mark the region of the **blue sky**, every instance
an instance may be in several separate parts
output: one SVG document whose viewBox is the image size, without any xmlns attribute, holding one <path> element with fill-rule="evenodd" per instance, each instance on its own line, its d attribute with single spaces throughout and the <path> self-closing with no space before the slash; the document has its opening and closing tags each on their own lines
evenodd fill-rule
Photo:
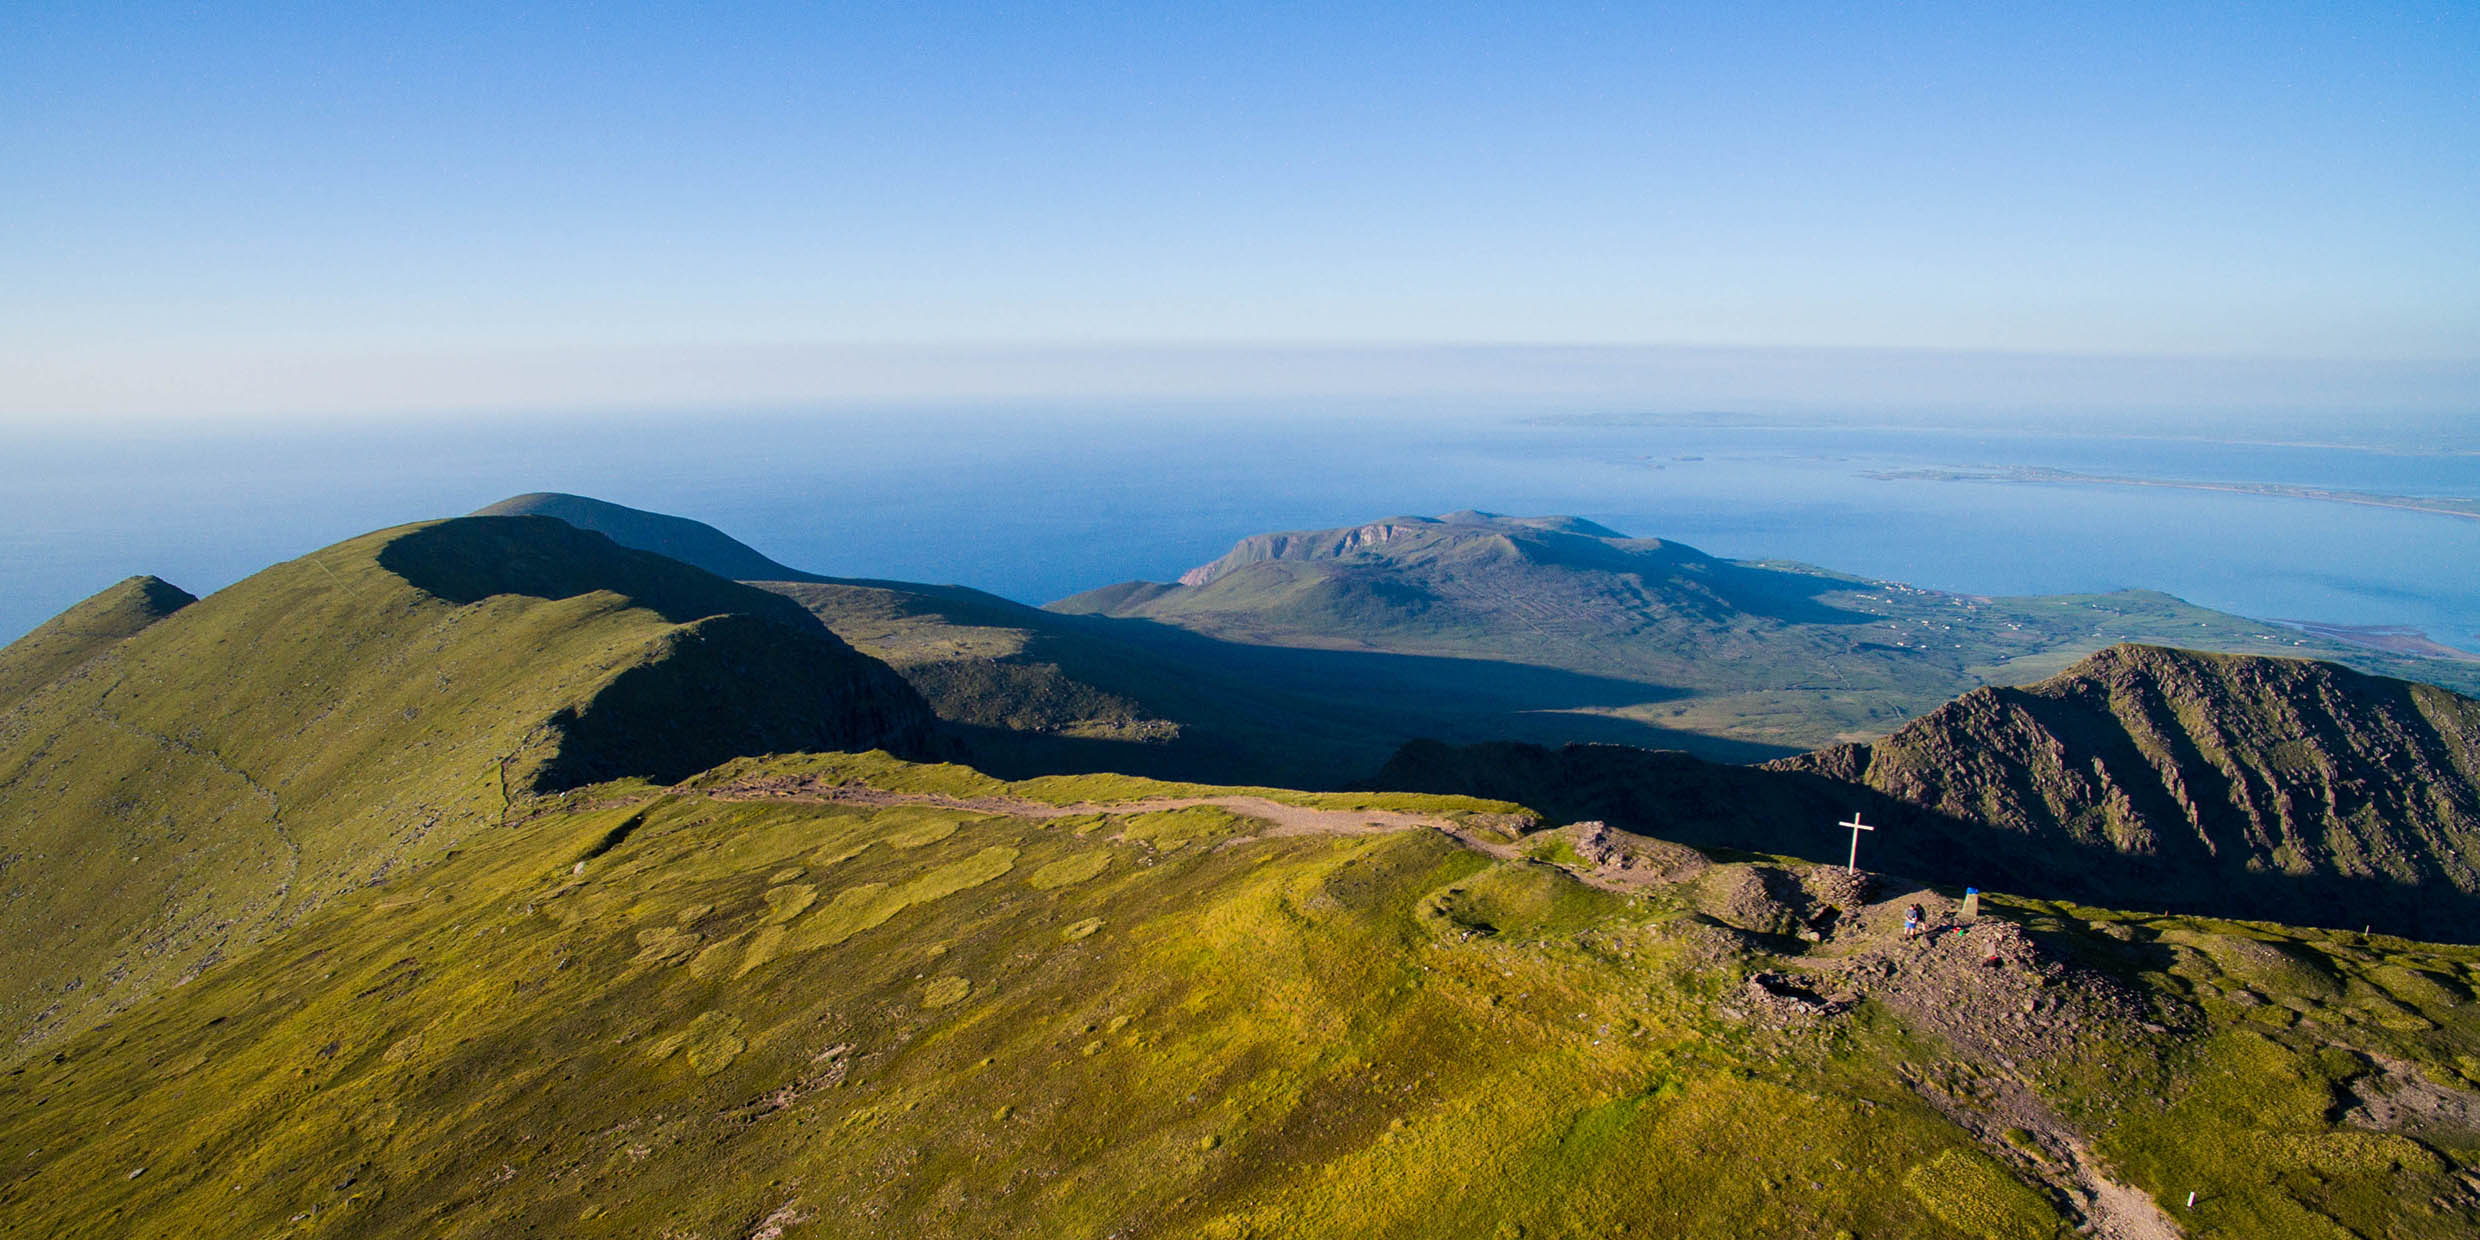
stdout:
<svg viewBox="0 0 2480 1240">
<path fill-rule="evenodd" d="M 934 389 L 987 347 L 1081 350 L 1101 376 L 1132 346 L 1675 345 L 2411 361 L 2469 376 L 2480 338 L 2480 5 L 1766 5 L 1006 6 L 50 5 L 0 6 L 0 416 L 42 422 L 108 413 L 610 401 L 614 366 L 652 367 L 630 390 L 689 400 L 737 358 L 803 356 L 720 398 L 848 396 L 851 348 L 933 349 L 862 395 Z"/>
</svg>

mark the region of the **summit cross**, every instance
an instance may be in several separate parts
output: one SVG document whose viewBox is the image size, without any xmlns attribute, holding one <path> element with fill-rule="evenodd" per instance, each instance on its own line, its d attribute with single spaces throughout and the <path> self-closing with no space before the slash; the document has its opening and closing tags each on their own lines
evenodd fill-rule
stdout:
<svg viewBox="0 0 2480 1240">
<path fill-rule="evenodd" d="M 1836 825 L 1849 828 L 1852 832 L 1850 855 L 1847 864 L 1847 874 L 1856 874 L 1856 856 L 1858 839 L 1860 831 L 1872 831 L 1877 828 L 1861 823 L 1859 814 L 1856 812 L 1851 820 Z"/>
</svg>

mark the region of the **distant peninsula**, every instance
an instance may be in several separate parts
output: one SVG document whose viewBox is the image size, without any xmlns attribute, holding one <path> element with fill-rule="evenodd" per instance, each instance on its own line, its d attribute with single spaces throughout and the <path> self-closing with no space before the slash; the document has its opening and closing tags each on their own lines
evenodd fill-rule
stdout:
<svg viewBox="0 0 2480 1240">
<path fill-rule="evenodd" d="M 1935 467 L 1868 471 L 1866 478 L 1894 481 L 1987 481 L 2062 485 L 2103 485 L 2220 492 L 2323 501 L 2431 513 L 2480 520 L 2480 499 L 2402 495 L 2266 482 L 2228 482 L 2082 473 L 2044 467 L 2018 466 L 1999 469 L 1962 469 Z"/>
</svg>

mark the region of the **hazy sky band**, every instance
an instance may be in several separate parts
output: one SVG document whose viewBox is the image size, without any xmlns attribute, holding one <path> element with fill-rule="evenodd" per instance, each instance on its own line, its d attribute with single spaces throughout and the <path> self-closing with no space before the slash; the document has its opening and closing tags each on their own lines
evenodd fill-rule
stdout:
<svg viewBox="0 0 2480 1240">
<path fill-rule="evenodd" d="M 470 370 L 514 353 L 604 356 L 900 342 L 1676 343 L 2467 361 L 2480 358 L 2480 6 L 1280 6 L 1169 14 L 1157 5 L 1007 10 L 936 6 L 218 8 L 9 5 L 0 24 L 0 409 L 23 419 L 116 406 L 109 376 L 226 362 L 262 372 L 270 405 L 337 399 L 290 376 L 360 356 L 421 356 Z"/>
<path fill-rule="evenodd" d="M 1298 408 L 1305 401 L 1367 415 L 1418 410 L 1517 412 L 1617 408 L 1754 413 L 2359 413 L 2480 415 L 2480 363 L 2040 354 L 1992 351 L 1706 346 L 1407 346 L 1159 344 L 1143 345 L 778 345 L 497 348 L 400 352 L 159 354 L 140 367 L 52 357 L 0 358 L 0 426 L 78 428 L 98 414 L 149 421 L 203 416 L 250 421 L 484 410 L 506 413 L 606 410 L 758 411 L 825 404 L 901 408 L 910 403 L 1085 404 L 1157 411 L 1197 402 Z"/>
</svg>

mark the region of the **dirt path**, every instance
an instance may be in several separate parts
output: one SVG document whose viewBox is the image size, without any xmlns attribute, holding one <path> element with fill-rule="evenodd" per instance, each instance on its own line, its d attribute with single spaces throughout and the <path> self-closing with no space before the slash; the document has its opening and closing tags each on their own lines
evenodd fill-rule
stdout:
<svg viewBox="0 0 2480 1240">
<path fill-rule="evenodd" d="M 1947 1044 L 1953 1057 L 1946 1065 L 1897 1071 L 1902 1083 L 2002 1162 L 2053 1191 L 2077 1219 L 2080 1233 L 2103 1240 L 2179 1240 L 2183 1233 L 2173 1218 L 2144 1190 L 2117 1180 L 2084 1136 L 2038 1094 L 2029 1065 L 2075 1055 L 2081 1031 L 2147 1027 L 2148 1011 L 2107 980 L 2050 957 L 2018 927 L 1995 918 L 1958 926 L 1952 904 L 1935 895 L 1897 890 L 1862 914 L 1840 953 L 1786 968 L 1844 986 L 1885 1005 L 1915 1031 Z M 1880 929 L 1898 915 L 1893 905 L 1917 899 L 1934 907 L 1939 934 L 1909 943 Z"/>
<path fill-rule="evenodd" d="M 785 801 L 873 806 L 924 806 L 1037 819 L 1093 814 L 1132 814 L 1200 807 L 1219 808 L 1267 822 L 1270 828 L 1252 839 L 1316 835 L 1364 836 L 1433 829 L 1467 847 L 1506 861 L 1520 857 L 1513 845 L 1484 838 L 1463 825 L 1442 817 L 1379 809 L 1333 809 L 1298 805 L 1250 795 L 1150 798 L 1128 801 L 1060 804 L 1013 797 L 954 797 L 941 794 L 894 792 L 863 786 L 768 780 L 762 783 L 734 785 L 708 791 L 709 798 L 731 801 Z M 1567 867 L 1583 881 L 1614 891 L 1619 884 Z"/>
<path fill-rule="evenodd" d="M 1908 1087 L 1952 1123 L 1973 1136 L 1989 1153 L 2062 1196 L 2080 1222 L 2079 1231 L 2098 1240 L 2181 1240 L 2184 1233 L 2148 1193 L 2112 1178 L 2083 1139 L 2023 1082 L 2011 1079 L 1979 1082 L 1971 1092 L 1954 1092 L 1915 1073 L 1897 1073 Z M 2010 1130 L 2028 1137 L 2043 1155 L 2032 1159 L 2021 1146 L 2003 1135 Z"/>
</svg>

